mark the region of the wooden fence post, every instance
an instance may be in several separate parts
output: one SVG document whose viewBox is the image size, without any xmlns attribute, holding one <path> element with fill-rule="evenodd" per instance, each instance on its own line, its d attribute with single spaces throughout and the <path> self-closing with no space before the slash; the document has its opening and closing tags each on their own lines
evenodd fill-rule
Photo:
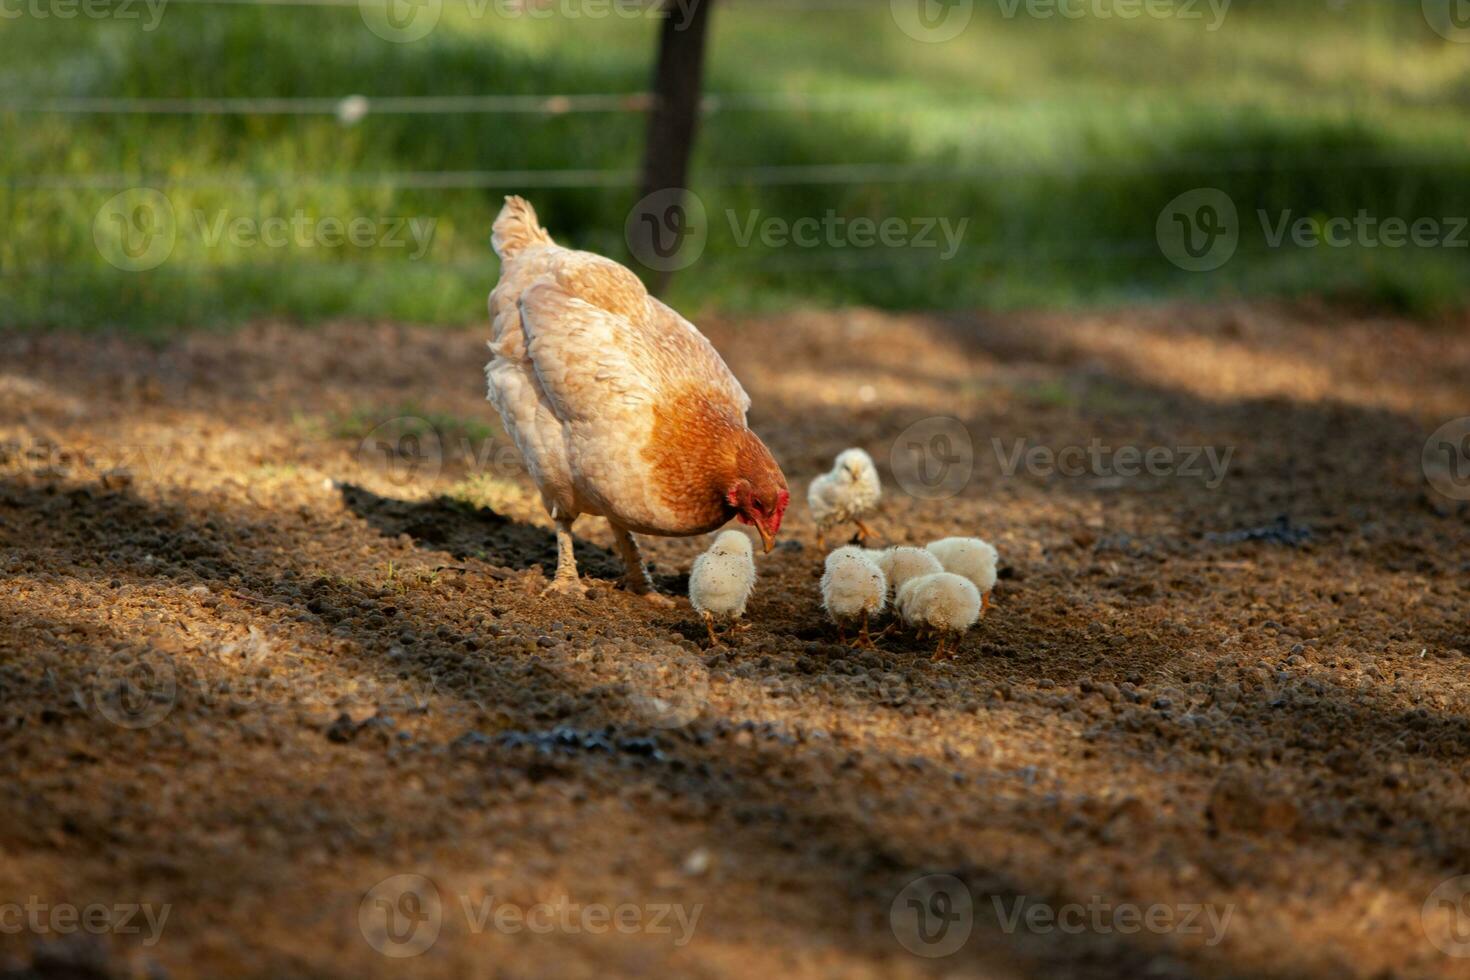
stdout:
<svg viewBox="0 0 1470 980">
<path fill-rule="evenodd" d="M 653 84 L 653 102 L 649 114 L 639 196 L 642 213 L 634 215 L 629 228 L 637 240 L 630 243 L 636 256 L 648 255 L 658 229 L 679 227 L 668 212 L 675 204 L 674 195 L 662 195 L 650 202 L 648 196 L 664 190 L 687 187 L 688 172 L 701 106 L 704 53 L 713 0 L 664 0 L 658 55 Z M 651 286 L 653 293 L 662 292 L 671 274 L 668 270 L 653 270 Z"/>
</svg>

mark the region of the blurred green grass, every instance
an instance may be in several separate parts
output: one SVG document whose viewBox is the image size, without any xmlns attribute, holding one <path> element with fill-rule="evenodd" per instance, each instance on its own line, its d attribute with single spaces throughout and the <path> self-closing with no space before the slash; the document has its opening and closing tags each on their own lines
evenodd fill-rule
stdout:
<svg viewBox="0 0 1470 980">
<path fill-rule="evenodd" d="M 1341 6 L 1236 0 L 1215 32 L 1202 20 L 1007 17 L 984 1 L 960 38 L 921 44 L 894 27 L 887 2 L 804 10 L 731 3 L 716 9 L 706 89 L 712 93 L 803 93 L 866 100 L 842 111 L 727 109 L 705 116 L 692 182 L 709 215 L 709 241 L 701 260 L 674 276 L 671 301 L 692 312 L 859 303 L 901 308 L 1091 304 L 1187 297 L 1319 295 L 1428 315 L 1465 305 L 1466 248 L 1268 248 L 1256 215 L 1419 217 L 1470 216 L 1470 50 L 1430 31 L 1418 4 L 1390 0 Z M 636 168 L 644 119 L 637 113 L 371 115 L 349 127 L 332 117 L 61 114 L 0 110 L 0 325 L 43 328 L 117 326 L 154 333 L 270 315 L 306 321 L 340 315 L 454 324 L 480 319 L 497 271 L 487 232 L 504 193 L 524 191 L 560 240 L 625 259 L 624 224 L 633 188 L 407 188 L 373 176 L 409 172 Z M 646 89 L 657 27 L 651 19 L 510 17 L 447 0 L 437 30 L 416 43 L 389 43 L 367 29 L 357 7 L 168 5 L 154 31 L 136 21 L 25 17 L 0 21 L 0 100 L 42 97 L 286 97 L 602 93 Z M 961 251 L 944 261 L 938 249 L 742 246 L 732 228 L 756 213 L 789 221 L 808 216 L 969 220 Z M 164 264 L 142 273 L 113 269 L 93 242 L 94 219 L 119 188 L 76 184 L 95 174 L 122 174 L 163 190 L 177 219 L 177 241 Z M 411 247 L 210 242 L 207 230 L 224 220 L 294 216 L 433 219 L 432 245 L 417 259 Z M 1239 206 L 1243 230 L 1237 255 L 1219 271 L 1193 274 L 1173 267 L 1155 245 L 1155 223 L 1165 202 L 1197 186 L 1223 189 Z M 909 180 L 761 185 L 721 178 L 751 167 L 892 163 L 960 174 Z"/>
</svg>

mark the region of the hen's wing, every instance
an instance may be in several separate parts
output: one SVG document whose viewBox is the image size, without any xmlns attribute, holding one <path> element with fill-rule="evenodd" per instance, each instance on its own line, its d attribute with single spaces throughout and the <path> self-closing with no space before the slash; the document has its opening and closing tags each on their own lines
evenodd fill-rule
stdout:
<svg viewBox="0 0 1470 980">
<path fill-rule="evenodd" d="M 636 275 L 617 263 L 591 253 L 566 251 L 557 256 L 550 269 L 520 295 L 520 312 L 531 361 L 545 391 L 563 421 L 604 419 L 611 409 L 650 409 L 692 391 L 717 402 L 743 424 L 751 401 L 715 349 L 692 324 L 648 294 Z"/>
</svg>

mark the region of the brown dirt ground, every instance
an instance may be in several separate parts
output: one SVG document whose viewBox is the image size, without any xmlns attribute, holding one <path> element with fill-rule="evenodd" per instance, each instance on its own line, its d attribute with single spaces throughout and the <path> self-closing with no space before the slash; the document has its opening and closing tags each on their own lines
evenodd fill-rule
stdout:
<svg viewBox="0 0 1470 980">
<path fill-rule="evenodd" d="M 1470 920 L 1420 912 L 1438 882 L 1470 871 L 1470 509 L 1429 489 L 1418 462 L 1428 432 L 1470 409 L 1470 331 L 1307 307 L 1151 308 L 1080 315 L 893 316 L 863 311 L 704 323 L 754 397 L 753 424 L 784 463 L 796 496 L 780 548 L 762 561 L 747 635 L 709 651 L 687 602 L 661 611 L 603 582 L 586 601 L 538 599 L 554 554 L 547 522 L 482 398 L 483 333 L 344 323 L 308 330 L 269 324 L 153 345 L 114 337 L 0 335 L 0 902 L 169 905 L 160 941 L 0 926 L 0 970 L 23 976 L 581 976 L 662 973 L 693 976 L 1465 976 L 1470 966 L 1429 941 Z M 913 499 L 891 483 L 879 529 L 890 542 L 977 531 L 999 544 L 1005 568 L 995 609 L 943 665 L 902 635 L 867 653 L 841 647 L 816 610 L 819 557 L 802 500 L 807 480 L 848 444 L 868 447 L 884 468 L 904 427 L 935 414 L 962 418 L 976 442 L 974 478 L 953 500 Z M 1201 477 L 1005 475 L 990 441 L 1085 447 L 1095 437 L 1110 445 L 1233 448 L 1228 477 L 1213 489 Z M 890 907 L 908 881 L 930 871 L 956 876 L 973 897 L 974 932 L 950 957 L 909 954 L 890 929 Z M 368 940 L 358 914 L 375 883 L 405 873 L 430 878 L 440 908 L 438 941 L 414 959 L 385 958 Z M 1230 910 L 1221 941 L 1198 927 L 1136 931 L 1106 915 L 1081 932 L 1005 926 L 1006 910 L 1093 901 Z M 466 912 L 495 903 L 636 904 L 650 929 L 496 930 Z M 405 415 L 429 420 L 378 430 L 441 445 L 443 467 L 413 467 L 358 448 L 378 422 Z M 664 587 L 678 590 L 700 540 L 648 541 Z M 601 521 L 582 522 L 584 572 L 614 576 Z M 701 907 L 692 942 L 651 927 L 661 904 Z"/>
</svg>

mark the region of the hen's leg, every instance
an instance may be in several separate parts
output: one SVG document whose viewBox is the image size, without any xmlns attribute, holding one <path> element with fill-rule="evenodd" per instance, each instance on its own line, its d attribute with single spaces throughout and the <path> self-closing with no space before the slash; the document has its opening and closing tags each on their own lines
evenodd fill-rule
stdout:
<svg viewBox="0 0 1470 980">
<path fill-rule="evenodd" d="M 586 595 L 579 578 L 574 553 L 572 527 L 575 518 L 555 518 L 558 549 L 558 558 L 557 569 L 553 581 L 544 589 L 542 594 L 553 593 Z"/>
<path fill-rule="evenodd" d="M 624 585 L 629 591 L 642 596 L 655 604 L 669 606 L 673 605 L 673 601 L 656 592 L 643 562 L 639 548 L 631 533 L 625 528 L 609 521 L 613 533 L 615 545 L 625 567 Z"/>
</svg>

